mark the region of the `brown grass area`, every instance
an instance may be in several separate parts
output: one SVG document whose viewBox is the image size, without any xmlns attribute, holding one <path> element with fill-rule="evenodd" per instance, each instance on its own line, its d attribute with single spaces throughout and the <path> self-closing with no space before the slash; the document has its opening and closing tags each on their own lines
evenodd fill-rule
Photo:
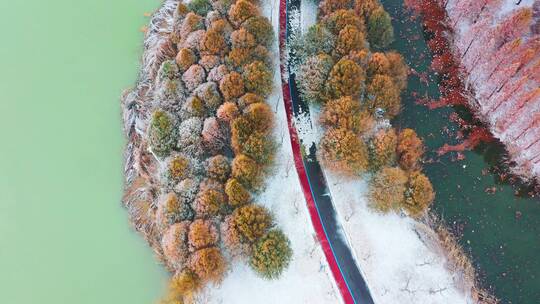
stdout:
<svg viewBox="0 0 540 304">
<path fill-rule="evenodd" d="M 493 296 L 489 291 L 482 288 L 475 269 L 469 257 L 459 244 L 455 235 L 449 231 L 444 222 L 434 214 L 430 213 L 423 218 L 421 222 L 417 224 L 416 231 L 424 242 L 437 253 L 446 258 L 446 267 L 450 272 L 454 274 L 454 282 L 455 286 L 465 293 L 470 295 L 474 302 L 480 304 L 495 304 L 500 303 L 499 299 Z"/>
</svg>

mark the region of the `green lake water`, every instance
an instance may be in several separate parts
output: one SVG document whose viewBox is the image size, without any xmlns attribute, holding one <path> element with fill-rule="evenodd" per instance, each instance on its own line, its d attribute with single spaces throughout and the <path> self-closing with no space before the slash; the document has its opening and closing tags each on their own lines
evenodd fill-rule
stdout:
<svg viewBox="0 0 540 304">
<path fill-rule="evenodd" d="M 136 78 L 143 35 L 139 30 L 148 20 L 143 14 L 156 8 L 159 2 L 154 0 L 76 1 L 61 0 L 43 1 L 34 0 L 18 1 L 0 1 L 2 37 L 0 49 L 0 137 L 2 141 L 0 152 L 0 303 L 13 304 L 65 304 L 153 303 L 163 292 L 167 276 L 143 240 L 128 225 L 127 214 L 120 204 L 122 185 L 122 155 L 124 140 L 121 128 L 119 97 L 123 89 L 133 84 Z"/>
<path fill-rule="evenodd" d="M 446 128 L 454 135 L 459 128 L 449 121 L 450 114 L 457 110 L 466 117 L 468 112 L 463 109 L 446 108 L 431 110 L 416 104 L 414 94 L 423 97 L 438 98 L 437 78 L 429 69 L 430 55 L 425 42 L 420 24 L 409 19 L 402 6 L 403 0 L 381 0 L 385 7 L 392 17 L 396 33 L 396 41 L 391 47 L 404 55 L 409 65 L 414 69 L 429 76 L 429 84 L 420 81 L 419 77 L 410 76 L 408 90 L 403 96 L 404 110 L 396 122 L 398 126 L 414 128 L 424 139 L 428 149 L 427 158 L 431 158 L 435 161 L 424 166 L 425 172 L 430 178 L 437 193 L 434 209 L 436 213 L 442 217 L 454 233 L 460 236 L 460 243 L 470 256 L 478 271 L 483 286 L 493 292 L 503 303 L 536 304 L 540 298 L 540 260 L 538 256 L 540 249 L 540 199 L 514 195 L 517 189 L 506 183 L 500 182 L 496 175 L 488 172 L 493 170 L 493 166 L 500 163 L 502 148 L 496 144 L 479 146 L 475 151 L 464 152 L 465 161 L 453 161 L 455 154 L 438 157 L 435 151 L 445 143 L 453 144 L 459 142 L 452 136 L 447 136 Z M 493 194 L 486 193 L 485 188 L 497 187 L 497 191 Z"/>
</svg>

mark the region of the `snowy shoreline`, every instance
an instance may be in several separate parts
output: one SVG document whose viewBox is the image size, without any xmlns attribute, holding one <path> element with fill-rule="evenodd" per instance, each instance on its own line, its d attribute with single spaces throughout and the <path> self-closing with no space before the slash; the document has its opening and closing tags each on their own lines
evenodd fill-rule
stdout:
<svg viewBox="0 0 540 304">
<path fill-rule="evenodd" d="M 451 36 L 452 51 L 464 71 L 463 77 L 467 86 L 474 94 L 468 101 L 471 108 L 489 127 L 491 133 L 506 146 L 509 156 L 515 165 L 511 167 L 512 171 L 526 180 L 535 179 L 540 181 L 540 96 L 538 72 L 540 21 L 540 0 L 525 0 L 517 2 L 511 0 L 495 1 L 491 3 L 485 3 L 480 10 L 474 1 L 465 1 L 449 0 L 445 7 L 449 25 L 453 32 Z"/>
</svg>

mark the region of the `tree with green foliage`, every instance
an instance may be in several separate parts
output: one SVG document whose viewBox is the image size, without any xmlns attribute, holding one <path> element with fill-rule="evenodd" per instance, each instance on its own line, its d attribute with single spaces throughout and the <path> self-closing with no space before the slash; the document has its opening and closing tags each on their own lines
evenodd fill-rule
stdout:
<svg viewBox="0 0 540 304">
<path fill-rule="evenodd" d="M 152 115 L 147 132 L 148 136 L 148 142 L 151 149 L 154 154 L 159 157 L 164 157 L 168 156 L 175 145 L 178 137 L 176 120 L 174 116 L 162 110 L 156 110 Z"/>
<path fill-rule="evenodd" d="M 260 44 L 266 47 L 270 47 L 274 40 L 274 30 L 272 25 L 266 17 L 262 16 L 255 16 L 248 19 L 242 24 L 242 28 L 246 29 L 250 33 L 253 35 L 257 44 Z"/>
<path fill-rule="evenodd" d="M 322 23 L 325 27 L 329 29 L 334 35 L 338 35 L 341 30 L 348 26 L 353 26 L 358 29 L 358 31 L 362 33 L 365 32 L 365 28 L 363 20 L 357 16 L 353 10 L 340 9 L 331 13 L 331 14 L 323 18 Z"/>
<path fill-rule="evenodd" d="M 161 197 L 158 203 L 156 214 L 156 220 L 158 228 L 163 231 L 173 224 L 185 221 L 191 221 L 194 217 L 194 213 L 188 201 L 182 199 L 178 197 L 175 193 L 171 192 Z"/>
<path fill-rule="evenodd" d="M 243 67 L 243 76 L 245 87 L 248 92 L 254 93 L 263 97 L 267 97 L 272 91 L 273 87 L 273 75 L 269 68 L 261 61 L 255 61 Z"/>
<path fill-rule="evenodd" d="M 326 54 L 330 54 L 334 48 L 336 39 L 335 35 L 330 32 L 325 26 L 317 22 L 316 24 L 309 27 L 307 33 L 302 36 L 294 45 L 293 48 L 301 59 L 304 60 L 308 57 L 315 56 L 322 53 Z"/>
<path fill-rule="evenodd" d="M 367 24 L 368 40 L 373 48 L 380 49 L 386 48 L 393 42 L 394 38 L 394 31 L 391 22 L 391 18 L 387 12 L 381 6 L 372 12 L 368 17 Z"/>
<path fill-rule="evenodd" d="M 289 240 L 281 230 L 275 229 L 270 231 L 256 242 L 251 253 L 250 266 L 260 275 L 265 278 L 272 279 L 277 279 L 289 264 L 292 257 L 292 251 Z"/>
<path fill-rule="evenodd" d="M 201 16 L 206 16 L 208 12 L 212 9 L 212 5 L 210 1 L 211 0 L 192 0 L 187 3 L 187 5 L 188 9 Z"/>
</svg>

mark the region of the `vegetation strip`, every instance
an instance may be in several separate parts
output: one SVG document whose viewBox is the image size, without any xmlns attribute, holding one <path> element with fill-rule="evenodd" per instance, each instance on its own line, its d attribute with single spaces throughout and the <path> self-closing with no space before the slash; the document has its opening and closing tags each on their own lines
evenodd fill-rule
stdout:
<svg viewBox="0 0 540 304">
<path fill-rule="evenodd" d="M 126 152 L 126 190 L 124 201 L 135 226 L 145 237 L 169 270 L 173 273 L 168 296 L 164 299 L 164 303 L 190 303 L 196 300 L 197 292 L 207 284 L 220 282 L 226 273 L 229 261 L 235 259 L 246 260 L 253 270 L 263 277 L 270 279 L 277 278 L 288 265 L 292 254 L 288 238 L 275 225 L 270 211 L 255 203 L 257 194 L 264 190 L 264 179 L 271 171 L 276 146 L 273 138 L 274 114 L 265 101 L 273 89 L 271 52 L 266 48 L 274 41 L 273 27 L 253 2 L 244 0 L 232 1 L 193 0 L 186 5 L 177 1 L 166 1 L 153 20 L 146 38 L 142 72 L 136 89 L 124 95 L 126 127 L 130 140 Z"/>
<path fill-rule="evenodd" d="M 335 280 L 345 303 L 356 303 L 353 294 L 344 277 L 342 270 L 337 262 L 337 258 L 329 240 L 323 225 L 321 217 L 315 201 L 311 186 L 308 180 L 307 171 L 304 165 L 304 160 L 301 152 L 300 141 L 297 131 L 293 124 L 293 108 L 291 96 L 290 84 L 288 80 L 288 71 L 282 60 L 281 70 L 282 78 L 282 88 L 288 124 L 290 139 L 296 168 L 299 176 L 300 182 L 308 207 L 314 228 L 316 232 Z M 288 12 L 286 0 L 280 1 L 280 42 L 280 49 L 283 60 L 286 48 Z M 321 187 L 325 185 L 315 185 Z"/>
</svg>

